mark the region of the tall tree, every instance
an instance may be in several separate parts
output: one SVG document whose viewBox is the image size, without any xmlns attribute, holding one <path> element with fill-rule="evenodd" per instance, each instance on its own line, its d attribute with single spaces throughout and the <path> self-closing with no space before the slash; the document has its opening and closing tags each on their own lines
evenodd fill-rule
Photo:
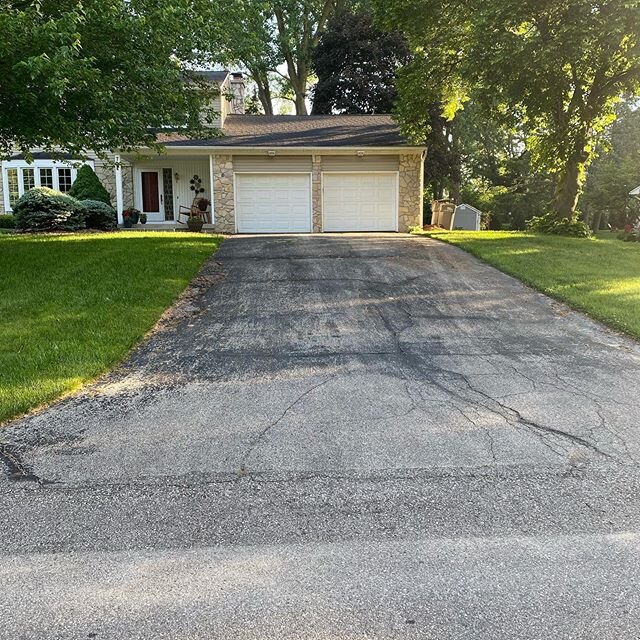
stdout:
<svg viewBox="0 0 640 640">
<path fill-rule="evenodd" d="M 404 37 L 399 32 L 384 32 L 375 26 L 371 14 L 363 10 L 355 12 L 342 10 L 331 18 L 312 55 L 312 67 L 318 80 L 313 90 L 313 114 L 350 113 L 391 113 L 396 98 L 395 77 L 397 69 L 409 61 L 410 53 Z"/>
<path fill-rule="evenodd" d="M 306 103 L 312 52 L 317 45 L 329 19 L 336 7 L 336 0 L 275 0 L 273 4 L 273 11 L 277 26 L 277 43 L 287 68 L 287 79 L 294 94 L 296 114 L 301 115 L 307 115 L 307 107 Z"/>
<path fill-rule="evenodd" d="M 615 116 L 613 107 L 623 94 L 636 92 L 640 87 L 640 0 L 469 0 L 462 2 L 447 0 L 374 0 L 384 26 L 402 30 L 416 49 L 415 60 L 404 73 L 399 85 L 403 103 L 400 113 L 410 134 L 424 127 L 424 87 L 434 91 L 453 116 L 470 90 L 488 104 L 496 104 L 496 114 L 519 113 L 527 130 L 527 144 L 533 164 L 555 173 L 556 187 L 552 209 L 557 218 L 574 218 L 578 198 L 598 137 Z"/>
<path fill-rule="evenodd" d="M 0 155 L 6 155 L 16 148 L 26 153 L 34 147 L 80 154 L 88 148 L 100 152 L 115 148 L 156 144 L 152 129 L 172 125 L 196 132 L 200 130 L 200 116 L 206 104 L 211 102 L 212 89 L 198 80 L 179 60 L 194 62 L 193 42 L 199 19 L 191 1 L 176 0 L 166 4 L 151 0 L 45 0 L 30 2 L 16 0 L 4 2 L 0 16 L 0 78 Z"/>
<path fill-rule="evenodd" d="M 268 17 L 272 11 L 270 3 L 253 0 L 226 0 L 222 9 L 218 3 L 207 0 L 200 0 L 202 8 L 201 15 L 206 16 L 201 46 L 207 53 L 212 62 L 242 68 L 248 75 L 255 85 L 259 101 L 265 114 L 273 115 L 272 82 L 276 67 L 283 61 L 277 49 L 274 21 Z"/>
<path fill-rule="evenodd" d="M 268 114 L 273 113 L 272 94 L 273 76 L 279 76 L 285 92 L 290 90 L 297 114 L 307 115 L 306 101 L 311 70 L 311 54 L 326 26 L 328 20 L 339 5 L 348 0 L 228 0 L 222 9 L 217 2 L 199 0 L 205 5 L 202 13 L 207 19 L 206 36 L 201 44 L 205 48 L 212 45 L 220 63 L 238 65 L 245 68 L 256 85 L 264 111 Z M 284 66 L 286 73 L 280 69 Z M 221 48 L 224 54 L 219 54 Z"/>
</svg>

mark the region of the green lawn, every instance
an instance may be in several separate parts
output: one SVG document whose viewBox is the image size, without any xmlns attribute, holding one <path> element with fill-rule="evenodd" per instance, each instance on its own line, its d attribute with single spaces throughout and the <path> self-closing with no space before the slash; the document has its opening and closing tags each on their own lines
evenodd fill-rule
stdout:
<svg viewBox="0 0 640 640">
<path fill-rule="evenodd" d="M 456 245 L 505 272 L 514 276 L 546 294 L 563 301 L 597 319 L 636 338 L 640 338 L 640 243 L 624 243 L 611 234 L 599 234 L 598 239 L 587 239 L 541 235 L 521 232 L 465 231 L 420 232 L 419 233 Z"/>
<path fill-rule="evenodd" d="M 156 322 L 162 313 L 177 297 L 220 243 L 221 237 L 181 232 L 137 232 L 126 232 L 61 235 L 0 235 L 0 423 L 77 388 L 98 376 L 119 362 Z"/>
</svg>

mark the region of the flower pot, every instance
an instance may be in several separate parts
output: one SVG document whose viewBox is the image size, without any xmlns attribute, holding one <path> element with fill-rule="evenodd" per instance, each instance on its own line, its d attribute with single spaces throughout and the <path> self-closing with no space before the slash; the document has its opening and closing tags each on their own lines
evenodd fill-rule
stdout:
<svg viewBox="0 0 640 640">
<path fill-rule="evenodd" d="M 201 232 L 203 227 L 203 220 L 200 218 L 189 218 L 187 222 L 187 226 L 190 232 Z"/>
<path fill-rule="evenodd" d="M 128 218 L 124 218 L 123 222 L 123 226 L 126 228 L 132 228 L 134 223 L 131 217 L 126 217 Z"/>
</svg>

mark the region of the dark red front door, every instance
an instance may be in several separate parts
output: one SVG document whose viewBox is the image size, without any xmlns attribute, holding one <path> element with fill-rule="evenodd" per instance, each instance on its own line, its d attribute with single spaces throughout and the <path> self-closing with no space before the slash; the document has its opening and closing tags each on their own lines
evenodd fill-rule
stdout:
<svg viewBox="0 0 640 640">
<path fill-rule="evenodd" d="M 142 185 L 142 207 L 144 213 L 160 213 L 159 188 L 159 180 L 157 171 L 141 171 Z"/>
</svg>

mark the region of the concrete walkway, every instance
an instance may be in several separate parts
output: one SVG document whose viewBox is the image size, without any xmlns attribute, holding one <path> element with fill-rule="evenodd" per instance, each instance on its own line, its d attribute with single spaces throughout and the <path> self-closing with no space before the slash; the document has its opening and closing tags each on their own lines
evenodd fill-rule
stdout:
<svg viewBox="0 0 640 640">
<path fill-rule="evenodd" d="M 1 638 L 582 638 L 636 638 L 640 636 L 639 560 L 640 348 L 453 247 L 422 238 L 383 234 L 231 238 L 224 243 L 185 302 L 122 368 L 85 392 L 0 431 L 5 473 L 0 480 L 0 582 Z"/>
</svg>

